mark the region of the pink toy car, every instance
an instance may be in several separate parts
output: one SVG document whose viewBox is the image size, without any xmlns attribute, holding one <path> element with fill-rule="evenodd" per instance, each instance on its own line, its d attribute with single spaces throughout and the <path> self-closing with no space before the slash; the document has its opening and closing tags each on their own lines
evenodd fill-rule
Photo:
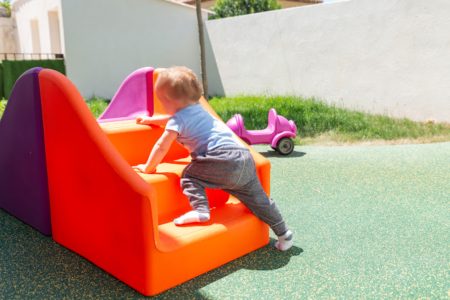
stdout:
<svg viewBox="0 0 450 300">
<path fill-rule="evenodd" d="M 268 125 L 266 129 L 260 130 L 245 130 L 243 118 L 240 114 L 235 114 L 226 124 L 234 133 L 248 144 L 250 145 L 255 144 L 270 144 L 273 149 L 278 151 L 281 155 L 289 155 L 294 149 L 294 144 L 291 138 L 295 138 L 296 136 L 297 127 L 292 120 L 288 120 L 282 116 L 278 116 L 275 109 L 272 108 L 269 112 Z"/>
</svg>

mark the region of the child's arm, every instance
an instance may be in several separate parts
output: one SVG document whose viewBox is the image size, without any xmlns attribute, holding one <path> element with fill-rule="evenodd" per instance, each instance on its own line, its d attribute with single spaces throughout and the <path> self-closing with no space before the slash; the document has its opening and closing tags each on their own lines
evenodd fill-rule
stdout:
<svg viewBox="0 0 450 300">
<path fill-rule="evenodd" d="M 141 164 L 137 166 L 133 166 L 133 169 L 137 169 L 144 173 L 152 173 L 156 171 L 156 168 L 160 163 L 164 157 L 167 153 L 172 143 L 176 138 L 178 134 L 176 131 L 170 130 L 165 130 L 163 134 L 160 138 L 156 143 L 151 152 L 148 160 L 146 164 Z"/>
<path fill-rule="evenodd" d="M 136 124 L 149 125 L 155 125 L 162 126 L 166 126 L 166 125 L 168 121 L 171 117 L 170 115 L 160 115 L 155 117 L 143 116 L 137 117 L 136 122 Z"/>
</svg>

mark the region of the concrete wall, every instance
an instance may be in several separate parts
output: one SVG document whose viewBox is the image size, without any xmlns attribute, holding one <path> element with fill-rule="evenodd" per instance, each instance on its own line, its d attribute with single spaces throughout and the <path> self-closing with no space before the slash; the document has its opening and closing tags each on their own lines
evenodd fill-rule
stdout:
<svg viewBox="0 0 450 300">
<path fill-rule="evenodd" d="M 11 18 L 5 17 L 0 17 L 0 53 L 17 53 L 17 31 L 15 19 L 12 16 Z M 5 57 L 0 56 L 0 61 Z M 13 60 L 13 57 L 9 58 Z"/>
<path fill-rule="evenodd" d="M 200 78 L 200 53 L 196 12 L 193 7 L 161 0 L 76 0 L 62 0 L 66 53 L 66 67 L 67 75 L 85 98 L 96 96 L 111 99 L 125 78 L 133 71 L 144 66 L 161 67 L 169 67 L 173 65 L 184 65 L 192 69 Z M 203 17 L 208 18 L 205 11 Z"/>
<path fill-rule="evenodd" d="M 20 53 L 60 53 L 64 54 L 64 31 L 61 30 L 63 22 L 62 17 L 61 4 L 61 0 L 16 0 L 13 4 L 12 8 L 15 12 L 18 32 L 19 32 L 20 48 Z M 39 58 L 36 54 L 34 58 Z M 32 58 L 27 56 L 27 59 Z"/>
<path fill-rule="evenodd" d="M 320 97 L 326 101 L 336 102 L 346 107 L 378 113 L 386 113 L 395 117 L 405 117 L 419 121 L 434 119 L 441 122 L 450 122 L 450 1 L 446 0 L 351 0 L 347 1 L 315 5 L 205 22 L 224 94 L 258 94 L 266 92 Z"/>
</svg>

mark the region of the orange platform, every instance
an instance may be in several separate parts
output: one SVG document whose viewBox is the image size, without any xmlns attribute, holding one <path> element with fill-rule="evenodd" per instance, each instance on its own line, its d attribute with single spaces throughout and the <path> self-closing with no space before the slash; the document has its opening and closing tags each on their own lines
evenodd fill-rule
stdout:
<svg viewBox="0 0 450 300">
<path fill-rule="evenodd" d="M 268 244 L 269 240 L 269 227 L 257 218 L 239 201 L 220 190 L 207 190 L 212 210 L 209 222 L 180 226 L 175 226 L 172 220 L 191 209 L 188 200 L 182 193 L 179 182 L 182 170 L 190 161 L 189 153 L 175 142 L 154 174 L 137 173 L 130 166 L 145 162 L 153 146 L 165 129 L 155 126 L 136 125 L 134 121 L 123 121 L 98 124 L 76 87 L 63 75 L 53 70 L 44 70 L 39 73 L 49 188 L 53 236 L 55 241 L 83 256 L 106 271 L 147 296 L 159 293 Z M 270 178 L 270 165 L 267 159 L 251 149 L 263 187 L 269 194 Z M 202 104 L 211 114 L 218 116 L 203 98 Z M 155 96 L 155 114 L 160 106 Z M 155 70 L 155 77 L 161 71 Z"/>
</svg>

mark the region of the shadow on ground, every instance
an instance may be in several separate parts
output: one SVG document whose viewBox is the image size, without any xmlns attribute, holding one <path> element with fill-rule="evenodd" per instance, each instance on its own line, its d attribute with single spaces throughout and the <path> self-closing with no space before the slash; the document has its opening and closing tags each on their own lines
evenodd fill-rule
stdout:
<svg viewBox="0 0 450 300">
<path fill-rule="evenodd" d="M 128 286 L 99 268 L 84 258 L 58 244 L 50 237 L 45 236 L 1 209 L 0 211 L 0 298 L 67 298 L 74 299 L 78 298 L 111 299 L 141 299 L 146 298 Z M 275 240 L 271 239 L 268 245 L 189 281 L 151 298 L 152 299 L 208 299 L 199 290 L 240 270 L 264 271 L 280 269 L 289 264 L 291 257 L 300 255 L 303 250 L 295 246 L 289 250 L 284 252 L 274 249 Z"/>
<path fill-rule="evenodd" d="M 198 291 L 202 288 L 208 285 L 224 278 L 234 273 L 243 269 L 255 271 L 268 271 L 282 268 L 288 265 L 292 257 L 300 255 L 303 251 L 302 249 L 295 246 L 284 252 L 275 249 L 274 245 L 276 241 L 275 239 L 271 239 L 270 243 L 266 246 L 213 270 L 183 284 L 182 284 L 171 289 L 152 298 L 153 299 L 180 299 L 181 295 L 189 299 L 212 299 L 202 295 Z M 229 289 L 233 289 L 232 284 Z"/>
<path fill-rule="evenodd" d="M 268 150 L 263 152 L 258 152 L 262 155 L 267 158 L 270 157 L 287 158 L 291 158 L 302 157 L 306 155 L 306 154 L 307 153 L 294 150 L 291 154 L 287 155 L 283 155 L 278 152 L 274 150 L 272 151 Z"/>
</svg>

